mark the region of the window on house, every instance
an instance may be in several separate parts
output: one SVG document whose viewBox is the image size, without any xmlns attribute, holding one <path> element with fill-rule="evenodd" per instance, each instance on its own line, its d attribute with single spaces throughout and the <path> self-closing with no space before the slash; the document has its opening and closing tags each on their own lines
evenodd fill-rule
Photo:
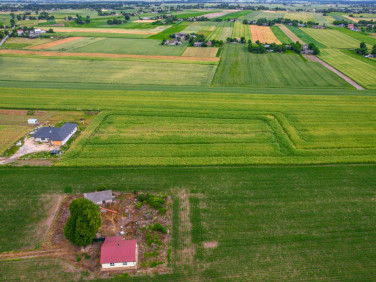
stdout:
<svg viewBox="0 0 376 282">
<path fill-rule="evenodd" d="M 127 262 L 123 262 L 123 265 L 127 265 Z"/>
<path fill-rule="evenodd" d="M 114 263 L 110 263 L 110 266 L 114 266 L 116 264 Z"/>
</svg>

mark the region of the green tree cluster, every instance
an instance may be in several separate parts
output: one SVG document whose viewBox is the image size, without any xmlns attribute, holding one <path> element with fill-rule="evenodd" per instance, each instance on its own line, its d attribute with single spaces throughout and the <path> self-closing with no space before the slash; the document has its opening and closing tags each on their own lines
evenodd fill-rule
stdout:
<svg viewBox="0 0 376 282">
<path fill-rule="evenodd" d="M 98 208 L 95 204 L 88 200 L 83 198 L 73 200 L 69 207 L 70 215 L 64 229 L 64 234 L 67 239 L 74 244 L 80 246 L 85 246 L 91 243 L 95 237 L 98 230 L 101 224 L 100 212 Z"/>
</svg>

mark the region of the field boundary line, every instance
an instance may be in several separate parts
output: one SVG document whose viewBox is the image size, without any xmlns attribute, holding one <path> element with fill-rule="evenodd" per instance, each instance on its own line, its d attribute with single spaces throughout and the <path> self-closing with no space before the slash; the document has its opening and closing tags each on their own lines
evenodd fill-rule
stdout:
<svg viewBox="0 0 376 282">
<path fill-rule="evenodd" d="M 317 62 L 319 63 L 336 74 L 342 78 L 347 82 L 358 90 L 365 90 L 365 88 L 360 85 L 353 80 L 349 77 L 338 70 L 321 59 L 316 56 L 312 55 L 303 55 L 307 60 Z"/>
</svg>

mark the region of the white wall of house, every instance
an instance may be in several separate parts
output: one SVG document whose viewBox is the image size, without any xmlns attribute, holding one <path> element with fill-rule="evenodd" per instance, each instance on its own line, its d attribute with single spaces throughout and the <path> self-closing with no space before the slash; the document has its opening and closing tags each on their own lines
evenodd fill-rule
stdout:
<svg viewBox="0 0 376 282">
<path fill-rule="evenodd" d="M 62 139 L 62 145 L 65 145 L 66 143 L 72 136 L 77 130 L 77 126 L 63 141 Z"/>
<path fill-rule="evenodd" d="M 37 142 L 40 142 L 45 143 L 50 142 L 50 139 L 48 138 L 35 138 L 36 143 Z"/>
<path fill-rule="evenodd" d="M 120 268 L 124 267 L 124 268 L 128 267 L 132 267 L 136 266 L 136 262 L 126 262 L 126 264 L 120 263 L 113 263 L 113 265 L 109 263 L 102 264 L 102 268 L 108 269 L 111 268 Z"/>
</svg>

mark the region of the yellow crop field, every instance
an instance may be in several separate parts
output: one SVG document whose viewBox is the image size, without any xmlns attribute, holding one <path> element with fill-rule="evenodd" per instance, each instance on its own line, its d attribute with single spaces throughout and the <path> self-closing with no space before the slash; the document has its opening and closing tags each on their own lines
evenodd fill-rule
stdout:
<svg viewBox="0 0 376 282">
<path fill-rule="evenodd" d="M 211 47 L 187 47 L 185 51 L 182 56 L 187 57 L 216 57 L 216 56 L 218 49 L 219 48 Z"/>
<path fill-rule="evenodd" d="M 315 21 L 315 19 L 311 13 L 305 12 L 292 12 L 294 13 L 289 13 L 285 14 L 285 18 L 293 20 L 303 21 L 304 22 L 311 21 Z"/>
<path fill-rule="evenodd" d="M 253 42 L 259 41 L 261 43 L 272 43 L 281 44 L 281 43 L 276 37 L 273 32 L 270 28 L 269 26 L 261 26 L 251 25 L 250 27 L 252 39 L 253 39 Z"/>
</svg>

